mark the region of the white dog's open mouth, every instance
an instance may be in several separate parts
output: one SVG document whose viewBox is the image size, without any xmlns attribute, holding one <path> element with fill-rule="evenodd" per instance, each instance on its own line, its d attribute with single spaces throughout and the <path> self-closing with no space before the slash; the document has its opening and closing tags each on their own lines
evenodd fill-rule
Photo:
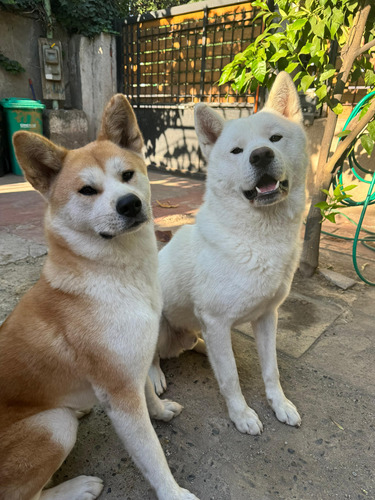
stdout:
<svg viewBox="0 0 375 500">
<path fill-rule="evenodd" d="M 288 180 L 280 181 L 275 179 L 271 176 L 265 173 L 259 180 L 255 188 L 251 190 L 243 191 L 244 195 L 248 200 L 253 201 L 258 201 L 262 204 L 268 204 L 273 203 L 281 197 L 287 194 L 289 186 Z"/>
</svg>

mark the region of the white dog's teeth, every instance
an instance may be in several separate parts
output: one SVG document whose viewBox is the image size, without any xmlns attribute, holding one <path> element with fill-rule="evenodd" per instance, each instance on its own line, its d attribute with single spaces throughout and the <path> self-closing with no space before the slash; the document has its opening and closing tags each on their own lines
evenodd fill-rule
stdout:
<svg viewBox="0 0 375 500">
<path fill-rule="evenodd" d="M 256 189 L 258 193 L 261 193 L 261 191 L 256 185 Z"/>
<path fill-rule="evenodd" d="M 279 188 L 280 183 L 278 180 L 274 189 L 275 189 L 275 190 Z"/>
</svg>

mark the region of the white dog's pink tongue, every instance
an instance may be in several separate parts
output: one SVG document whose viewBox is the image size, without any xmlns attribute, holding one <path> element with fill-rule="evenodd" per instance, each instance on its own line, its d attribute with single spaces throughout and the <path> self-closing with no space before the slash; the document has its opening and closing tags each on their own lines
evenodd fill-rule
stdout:
<svg viewBox="0 0 375 500">
<path fill-rule="evenodd" d="M 256 189 L 258 193 L 262 193 L 262 194 L 271 192 L 279 188 L 279 181 L 276 182 L 273 182 L 269 184 L 263 185 L 260 187 L 256 186 Z"/>
</svg>

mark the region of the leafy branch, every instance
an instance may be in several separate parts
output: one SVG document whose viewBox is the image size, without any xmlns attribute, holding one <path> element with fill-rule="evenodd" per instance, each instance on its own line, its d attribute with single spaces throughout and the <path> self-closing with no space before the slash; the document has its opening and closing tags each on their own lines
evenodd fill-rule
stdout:
<svg viewBox="0 0 375 500">
<path fill-rule="evenodd" d="M 25 72 L 25 70 L 21 64 L 17 61 L 16 60 L 12 60 L 7 57 L 2 53 L 0 51 L 0 67 L 11 73 L 18 74 L 22 72 Z"/>
<path fill-rule="evenodd" d="M 320 209 L 322 217 L 322 223 L 324 220 L 328 220 L 333 223 L 336 223 L 335 216 L 341 213 L 339 209 L 347 208 L 349 206 L 347 204 L 343 204 L 342 202 L 352 197 L 352 195 L 346 192 L 356 188 L 358 185 L 351 185 L 344 187 L 340 182 L 335 188 L 332 194 L 327 190 L 322 190 L 327 196 L 326 201 L 322 201 L 314 205 L 316 208 Z"/>
<path fill-rule="evenodd" d="M 340 96 L 342 81 L 354 83 L 363 75 L 367 86 L 375 86 L 375 75 L 373 66 L 366 55 L 375 47 L 374 13 L 368 15 L 363 45 L 357 46 L 353 55 L 355 62 L 350 64 L 350 75 L 349 79 L 334 67 L 333 52 L 337 47 L 343 59 L 353 43 L 350 39 L 356 31 L 351 28 L 358 22 L 358 14 L 360 7 L 367 3 L 365 0 L 302 0 L 291 2 L 284 0 L 274 0 L 278 8 L 272 12 L 264 0 L 256 0 L 250 3 L 257 11 L 254 22 L 262 23 L 264 28 L 261 34 L 242 52 L 236 55 L 232 62 L 225 66 L 219 82 L 221 84 L 232 82 L 232 88 L 240 93 L 250 90 L 254 92 L 259 84 L 270 87 L 275 79 L 275 71 L 283 70 L 291 74 L 299 89 L 304 92 L 313 85 L 320 106 L 325 102 L 337 115 L 343 111 Z"/>
</svg>

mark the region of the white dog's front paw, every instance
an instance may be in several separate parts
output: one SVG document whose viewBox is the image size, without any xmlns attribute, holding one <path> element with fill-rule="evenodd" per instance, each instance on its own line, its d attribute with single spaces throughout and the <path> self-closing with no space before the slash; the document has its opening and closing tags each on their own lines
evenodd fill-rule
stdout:
<svg viewBox="0 0 375 500">
<path fill-rule="evenodd" d="M 257 413 L 249 407 L 246 407 L 242 412 L 234 413 L 230 413 L 230 417 L 239 432 L 253 435 L 257 435 L 261 434 L 263 430 L 263 426 L 261 422 L 258 417 Z"/>
<path fill-rule="evenodd" d="M 156 394 L 160 395 L 167 389 L 167 385 L 165 376 L 159 365 L 152 364 L 149 371 L 149 376 L 153 384 Z"/>
<path fill-rule="evenodd" d="M 270 405 L 275 413 L 278 420 L 291 426 L 299 427 L 301 424 L 301 418 L 299 414 L 295 405 L 291 401 L 286 398 L 277 403 Z"/>
<path fill-rule="evenodd" d="M 160 420 L 167 422 L 181 413 L 183 406 L 176 402 L 166 399 L 162 400 L 160 400 L 161 405 L 158 409 L 158 413 L 154 417 L 155 419 Z"/>
</svg>

